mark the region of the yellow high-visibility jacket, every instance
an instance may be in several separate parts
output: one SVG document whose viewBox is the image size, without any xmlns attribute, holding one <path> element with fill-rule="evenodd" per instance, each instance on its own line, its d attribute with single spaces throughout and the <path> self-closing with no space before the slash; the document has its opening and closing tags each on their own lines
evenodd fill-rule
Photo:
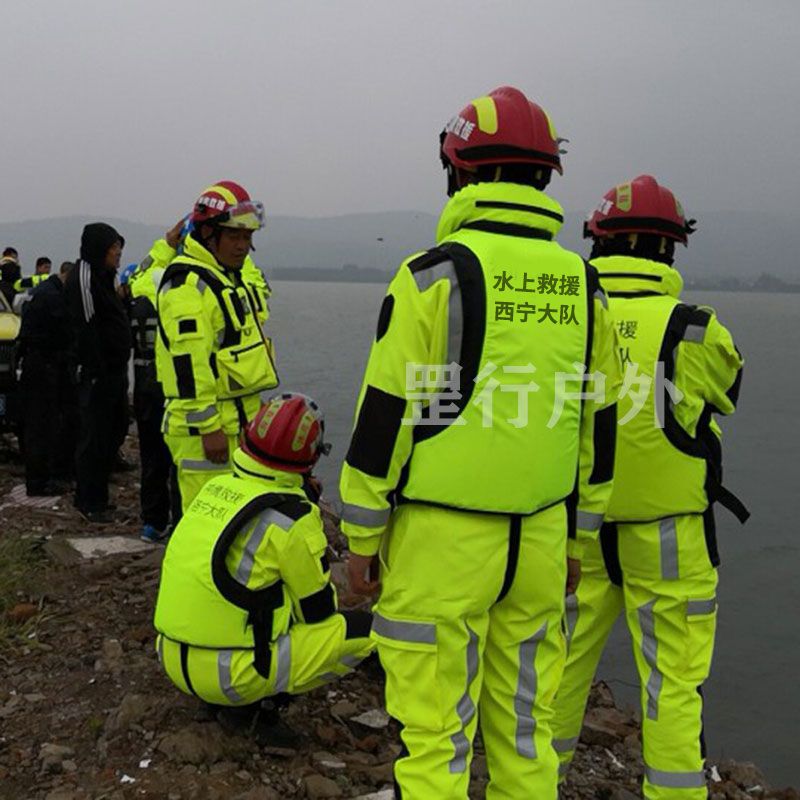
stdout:
<svg viewBox="0 0 800 800">
<path fill-rule="evenodd" d="M 163 429 L 165 434 L 182 435 L 202 434 L 221 429 L 227 434 L 236 434 L 242 425 L 241 412 L 242 402 L 276 386 L 278 382 L 271 340 L 263 334 L 262 324 L 266 311 L 266 294 L 262 277 L 261 285 L 250 281 L 244 271 L 224 269 L 205 248 L 190 235 L 185 241 L 183 252 L 174 258 L 162 277 L 158 297 L 159 334 L 156 347 L 158 379 L 164 390 L 166 405 Z"/>
<path fill-rule="evenodd" d="M 481 184 L 465 187 L 449 200 L 439 223 L 437 248 L 404 261 L 389 287 L 381 312 L 356 412 L 356 427 L 342 473 L 343 526 L 353 552 L 368 555 L 376 553 L 394 502 L 418 502 L 467 511 L 528 515 L 566 500 L 571 511 L 572 532 L 594 536 L 599 529 L 611 491 L 615 429 L 615 403 L 621 377 L 616 336 L 594 268 L 553 241 L 564 218 L 560 206 L 540 191 L 514 183 Z M 580 556 L 580 543 L 573 540 L 570 553 Z M 580 399 L 582 390 L 593 399 Z"/>
</svg>

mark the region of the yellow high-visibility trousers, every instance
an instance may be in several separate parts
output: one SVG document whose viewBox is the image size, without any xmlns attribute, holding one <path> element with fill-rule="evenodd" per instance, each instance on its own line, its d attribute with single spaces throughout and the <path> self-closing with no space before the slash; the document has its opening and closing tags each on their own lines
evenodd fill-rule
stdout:
<svg viewBox="0 0 800 800">
<path fill-rule="evenodd" d="M 177 479 L 181 500 L 181 510 L 185 513 L 191 503 L 206 483 L 212 479 L 231 472 L 230 462 L 219 464 L 209 461 L 204 450 L 201 436 L 187 436 L 164 434 L 164 439 L 170 451 L 177 473 Z M 235 435 L 227 435 L 230 456 L 239 444 L 239 437 Z"/>
<path fill-rule="evenodd" d="M 159 659 L 170 680 L 184 693 L 196 695 L 206 702 L 218 705 L 248 705 L 278 693 L 301 694 L 348 674 L 375 649 L 369 635 L 370 614 L 364 612 L 344 611 L 315 624 L 297 623 L 272 643 L 269 678 L 265 678 L 255 669 L 253 652 L 249 650 L 218 650 L 182 645 L 159 634 L 156 642 Z"/>
<path fill-rule="evenodd" d="M 610 582 L 600 542 L 587 545 L 577 597 L 568 601 L 566 613 L 568 646 L 567 663 L 555 703 L 554 747 L 559 754 L 562 778 L 566 773 L 580 734 L 587 697 L 596 668 L 614 621 L 623 610 L 631 638 L 641 691 L 643 751 L 645 766 L 644 797 L 650 800 L 703 800 L 707 797 L 702 736 L 702 685 L 709 675 L 715 638 L 717 571 L 709 561 L 702 515 L 687 515 L 649 523 L 617 525 L 618 554 L 622 577 L 621 588 Z"/>
<path fill-rule="evenodd" d="M 187 421 L 177 412 L 173 411 L 167 402 L 162 428 L 165 442 L 169 449 L 176 468 L 178 485 L 181 497 L 181 511 L 185 511 L 205 484 L 213 478 L 231 471 L 231 463 L 217 464 L 208 460 L 203 447 L 201 436 L 186 433 Z M 233 400 L 217 400 L 216 407 L 220 415 L 221 429 L 225 432 L 228 443 L 229 458 L 239 445 L 242 426 L 256 415 L 261 405 L 260 395 L 256 394 Z"/>
<path fill-rule="evenodd" d="M 525 518 L 462 512 L 412 504 L 400 506 L 393 514 L 382 555 L 382 594 L 376 607 L 372 633 L 386 674 L 386 710 L 402 724 L 403 752 L 395 764 L 395 779 L 403 800 L 462 800 L 467 797 L 473 740 L 479 717 L 490 779 L 486 796 L 491 800 L 556 800 L 558 759 L 551 746 L 551 706 L 564 664 L 565 640 L 562 625 L 566 568 L 566 511 L 562 504 Z"/>
</svg>

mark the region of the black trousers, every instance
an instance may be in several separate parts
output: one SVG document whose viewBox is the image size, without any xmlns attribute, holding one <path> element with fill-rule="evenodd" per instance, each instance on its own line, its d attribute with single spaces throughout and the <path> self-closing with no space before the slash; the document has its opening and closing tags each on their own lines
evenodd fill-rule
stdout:
<svg viewBox="0 0 800 800">
<path fill-rule="evenodd" d="M 164 406 L 164 397 L 159 386 L 150 375 L 142 375 L 139 369 L 148 369 L 137 367 L 135 373 L 134 396 L 134 410 L 138 432 L 141 473 L 140 505 L 142 522 L 146 525 L 151 525 L 160 531 L 164 530 L 170 522 L 170 491 L 171 473 L 173 465 L 170 452 L 164 441 L 161 429 Z"/>
<path fill-rule="evenodd" d="M 28 491 L 42 491 L 48 482 L 54 479 L 67 480 L 72 477 L 78 424 L 77 393 L 69 368 L 65 362 L 53 357 L 52 352 L 28 348 L 22 361 L 21 391 L 22 397 L 24 434 L 23 438 L 26 484 Z"/>
<path fill-rule="evenodd" d="M 100 511 L 106 509 L 109 503 L 108 482 L 115 455 L 119 445 L 120 409 L 127 400 L 127 374 L 123 371 L 109 373 L 92 378 L 83 378 L 79 385 L 80 430 L 76 456 L 76 487 L 75 504 L 83 512 Z"/>
</svg>

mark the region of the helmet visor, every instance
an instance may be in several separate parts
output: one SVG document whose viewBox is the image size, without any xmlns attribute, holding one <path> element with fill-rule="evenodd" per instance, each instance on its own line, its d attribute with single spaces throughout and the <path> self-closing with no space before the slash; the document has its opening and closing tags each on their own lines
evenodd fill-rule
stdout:
<svg viewBox="0 0 800 800">
<path fill-rule="evenodd" d="M 265 221 L 264 207 L 262 203 L 257 201 L 246 201 L 230 207 L 225 214 L 226 218 L 224 222 L 218 223 L 225 227 L 249 229 L 254 231 L 259 230 L 264 227 Z"/>
</svg>

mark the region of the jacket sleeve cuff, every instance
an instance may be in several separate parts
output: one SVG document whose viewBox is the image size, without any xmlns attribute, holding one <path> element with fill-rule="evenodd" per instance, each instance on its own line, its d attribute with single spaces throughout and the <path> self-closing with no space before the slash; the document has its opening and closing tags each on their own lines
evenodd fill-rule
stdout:
<svg viewBox="0 0 800 800">
<path fill-rule="evenodd" d="M 348 540 L 348 546 L 351 553 L 364 556 L 373 556 L 377 554 L 380 548 L 382 533 L 376 534 L 372 532 L 366 536 L 362 530 L 357 532 L 352 528 L 357 528 L 357 526 L 342 524 L 342 531 Z"/>
<path fill-rule="evenodd" d="M 567 542 L 567 557 L 576 560 L 583 560 L 585 545 L 584 541 L 570 538 Z"/>
</svg>

